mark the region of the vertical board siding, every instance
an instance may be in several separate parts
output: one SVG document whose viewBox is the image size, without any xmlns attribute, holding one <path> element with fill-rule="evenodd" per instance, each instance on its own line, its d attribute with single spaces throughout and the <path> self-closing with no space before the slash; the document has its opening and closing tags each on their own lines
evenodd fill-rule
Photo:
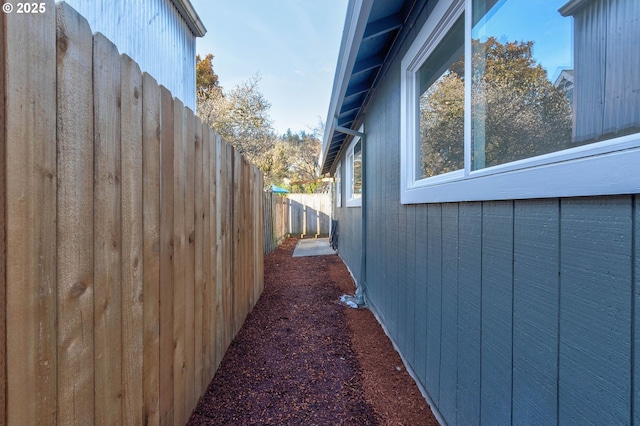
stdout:
<svg viewBox="0 0 640 426">
<path fill-rule="evenodd" d="M 138 65 L 101 34 L 92 35 L 88 22 L 65 3 L 46 2 L 47 14 L 3 14 L 0 18 L 1 57 L 0 114 L 2 229 L 1 266 L 0 330 L 2 338 L 0 372 L 0 424 L 91 424 L 184 425 L 212 378 L 225 351 L 263 290 L 262 178 L 257 169 L 246 161 L 150 75 L 141 73 Z"/>
<path fill-rule="evenodd" d="M 368 304 L 384 325 L 444 422 L 449 425 L 508 424 L 627 424 L 640 422 L 639 355 L 637 351 L 640 260 L 640 215 L 637 195 L 573 198 L 400 205 L 400 61 L 433 7 L 427 5 L 376 89 L 363 120 L 367 137 L 365 194 L 367 210 L 366 284 Z M 621 55 L 619 37 L 637 37 L 639 26 L 629 27 L 639 3 L 615 0 L 603 8 L 603 2 L 593 2 L 580 9 L 575 26 L 577 58 L 597 59 L 605 54 Z M 579 134 L 592 135 L 638 117 L 634 108 L 615 114 L 615 103 L 627 96 L 637 96 L 624 88 L 634 80 L 610 82 L 604 68 L 583 66 L 583 83 L 592 78 L 604 84 L 587 83 L 575 90 L 596 117 L 606 115 L 605 120 L 588 120 L 576 124 Z M 334 211 L 338 224 L 341 256 L 352 271 L 359 271 L 361 257 L 354 256 L 361 240 L 345 242 L 345 238 L 360 238 L 362 216 L 339 206 Z M 634 62 L 624 59 L 624 67 Z"/>
<path fill-rule="evenodd" d="M 561 271 L 559 370 L 559 423 L 564 424 L 578 424 L 588 422 L 603 424 L 625 423 L 630 422 L 631 354 L 632 272 L 632 205 L 630 197 L 561 200 L 561 230 L 560 273 Z"/>
<path fill-rule="evenodd" d="M 480 417 L 480 392 L 482 365 L 481 339 L 482 335 L 481 327 L 482 321 L 481 299 L 482 289 L 482 244 L 483 226 L 482 222 L 483 212 L 482 203 L 460 203 L 459 211 L 458 245 L 459 249 L 458 272 L 458 308 L 457 333 L 458 341 L 457 346 L 458 352 L 457 397 L 457 424 L 478 424 Z"/>
<path fill-rule="evenodd" d="M 440 408 L 443 415 L 453 423 L 456 423 L 457 379 L 457 357 L 458 353 L 457 344 L 458 288 L 458 270 L 459 212 L 457 204 L 443 204 L 442 209 L 442 285 L 441 293 L 442 303 L 441 321 L 442 325 L 440 352 Z"/>
<path fill-rule="evenodd" d="M 640 252 L 640 198 L 636 195 L 633 199 L 633 222 L 634 226 L 633 233 L 633 240 L 634 246 L 632 247 L 633 253 L 633 280 L 632 285 L 634 290 L 632 311 L 633 313 L 633 334 L 631 338 L 632 345 L 633 373 L 631 377 L 632 383 L 632 388 L 631 403 L 634 408 L 631 419 L 632 424 L 640 424 L 640 357 L 636 353 L 640 348 L 638 344 L 640 340 L 640 315 L 638 315 L 640 307 L 640 258 L 638 255 Z"/>
<path fill-rule="evenodd" d="M 514 246 L 513 261 L 514 265 L 513 304 L 513 424 L 557 424 L 557 411 L 558 337 L 559 255 L 560 239 L 559 204 L 558 200 L 537 200 L 535 201 L 516 201 L 514 209 Z"/>
<path fill-rule="evenodd" d="M 440 385 L 441 338 L 442 332 L 442 205 L 428 205 L 428 218 L 427 229 L 428 235 L 427 282 L 427 309 L 426 313 L 427 335 L 427 347 L 424 356 L 426 360 L 426 378 L 425 382 L 431 396 L 435 401 L 439 401 Z"/>
<path fill-rule="evenodd" d="M 482 266 L 482 286 L 481 301 L 482 305 L 481 330 L 482 334 L 481 385 L 481 423 L 494 424 L 511 420 L 512 354 L 512 290 L 513 276 L 512 269 L 513 247 L 513 202 L 499 202 L 485 203 L 483 209 Z"/>
</svg>

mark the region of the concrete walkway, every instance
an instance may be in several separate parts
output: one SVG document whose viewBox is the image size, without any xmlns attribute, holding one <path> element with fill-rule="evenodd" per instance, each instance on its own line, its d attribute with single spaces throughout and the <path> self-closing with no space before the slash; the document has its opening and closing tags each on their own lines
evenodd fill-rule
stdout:
<svg viewBox="0 0 640 426">
<path fill-rule="evenodd" d="M 329 238 L 316 238 L 314 239 L 300 239 L 297 243 L 292 256 L 295 257 L 317 256 L 328 255 L 332 255 L 337 253 L 329 246 Z"/>
</svg>

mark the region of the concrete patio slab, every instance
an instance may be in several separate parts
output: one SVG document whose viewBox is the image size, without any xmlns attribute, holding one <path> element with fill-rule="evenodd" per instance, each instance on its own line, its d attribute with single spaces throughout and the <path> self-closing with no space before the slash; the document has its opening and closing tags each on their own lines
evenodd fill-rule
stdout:
<svg viewBox="0 0 640 426">
<path fill-rule="evenodd" d="M 331 255 L 336 254 L 336 251 L 331 248 L 329 244 L 329 238 L 318 238 L 316 239 L 304 239 L 298 240 L 292 256 L 295 257 L 318 256 L 327 255 Z"/>
</svg>

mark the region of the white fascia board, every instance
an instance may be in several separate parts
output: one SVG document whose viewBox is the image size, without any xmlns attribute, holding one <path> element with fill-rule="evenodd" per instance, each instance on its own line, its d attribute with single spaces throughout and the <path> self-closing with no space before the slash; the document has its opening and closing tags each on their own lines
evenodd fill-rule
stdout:
<svg viewBox="0 0 640 426">
<path fill-rule="evenodd" d="M 359 49 L 373 4 L 373 0 L 350 0 L 348 5 L 342 37 L 341 46 L 338 58 L 328 113 L 326 121 L 321 154 L 320 169 L 324 168 L 324 164 L 328 153 L 329 146 L 335 130 L 335 118 L 339 108 L 343 103 L 350 76 L 354 66 Z"/>
<path fill-rule="evenodd" d="M 195 37 L 203 37 L 206 33 L 206 29 L 190 1 L 191 0 L 171 0 L 174 5 L 178 10 L 181 15 L 187 24 L 187 25 Z"/>
</svg>

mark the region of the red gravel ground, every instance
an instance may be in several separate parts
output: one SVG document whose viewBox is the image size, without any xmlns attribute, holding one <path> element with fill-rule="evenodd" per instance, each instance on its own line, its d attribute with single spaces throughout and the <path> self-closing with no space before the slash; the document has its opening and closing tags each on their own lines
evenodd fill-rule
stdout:
<svg viewBox="0 0 640 426">
<path fill-rule="evenodd" d="M 407 372 L 398 354 L 371 312 L 365 309 L 351 309 L 338 302 L 341 294 L 354 294 L 355 287 L 348 271 L 338 256 L 291 257 L 297 240 L 291 239 L 265 258 L 265 289 L 258 302 L 229 348 L 212 382 L 193 413 L 188 425 L 337 425 L 434 425 L 438 424 L 414 382 Z"/>
</svg>

